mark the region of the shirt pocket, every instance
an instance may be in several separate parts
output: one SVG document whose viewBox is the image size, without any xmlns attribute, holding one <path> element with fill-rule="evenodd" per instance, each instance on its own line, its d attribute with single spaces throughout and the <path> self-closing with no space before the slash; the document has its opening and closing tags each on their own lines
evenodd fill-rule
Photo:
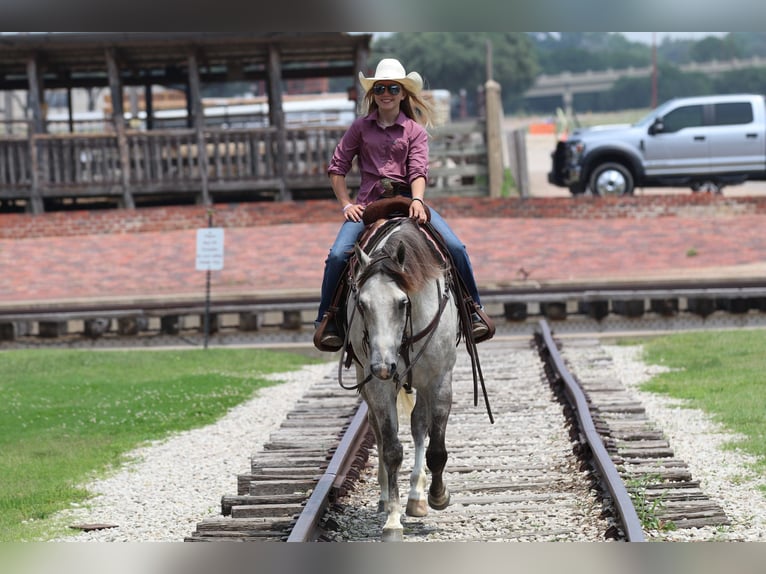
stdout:
<svg viewBox="0 0 766 574">
<path fill-rule="evenodd" d="M 409 148 L 407 143 L 404 139 L 398 139 L 393 141 L 390 148 L 390 157 L 391 161 L 405 167 Z"/>
</svg>

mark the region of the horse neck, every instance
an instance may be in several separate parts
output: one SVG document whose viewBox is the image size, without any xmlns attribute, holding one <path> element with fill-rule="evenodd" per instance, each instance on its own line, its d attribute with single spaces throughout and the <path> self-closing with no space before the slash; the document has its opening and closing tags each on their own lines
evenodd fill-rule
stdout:
<svg viewBox="0 0 766 574">
<path fill-rule="evenodd" d="M 446 288 L 447 275 L 445 275 L 429 280 L 421 290 L 409 294 L 413 324 L 415 329 L 421 328 L 429 323 L 439 311 Z"/>
</svg>

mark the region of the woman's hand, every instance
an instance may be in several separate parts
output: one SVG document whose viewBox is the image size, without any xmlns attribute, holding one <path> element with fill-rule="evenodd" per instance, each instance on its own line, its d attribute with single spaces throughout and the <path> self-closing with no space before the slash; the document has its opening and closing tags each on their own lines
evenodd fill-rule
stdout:
<svg viewBox="0 0 766 574">
<path fill-rule="evenodd" d="M 347 221 L 352 221 L 357 222 L 361 221 L 364 210 L 364 206 L 357 204 L 348 204 L 344 207 L 343 212 L 344 216 Z"/>
<path fill-rule="evenodd" d="M 420 223 L 425 223 L 427 219 L 424 202 L 422 200 L 413 198 L 409 210 L 409 217 L 416 220 Z"/>
</svg>

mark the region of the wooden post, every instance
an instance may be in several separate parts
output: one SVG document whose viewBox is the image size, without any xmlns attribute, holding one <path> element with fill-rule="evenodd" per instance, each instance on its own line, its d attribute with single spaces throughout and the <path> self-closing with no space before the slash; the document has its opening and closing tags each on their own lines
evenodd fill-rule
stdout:
<svg viewBox="0 0 766 574">
<path fill-rule="evenodd" d="M 12 92 L 9 90 L 4 90 L 4 108 L 5 112 L 4 117 L 6 134 L 13 134 L 14 130 L 14 125 L 13 121 L 14 119 L 13 96 Z"/>
<path fill-rule="evenodd" d="M 29 90 L 28 101 L 28 106 L 32 112 L 32 126 L 35 133 L 40 134 L 46 132 L 42 103 L 42 80 L 36 56 L 32 56 L 27 61 L 27 74 Z"/>
<path fill-rule="evenodd" d="M 201 203 L 204 205 L 211 205 L 211 199 L 209 194 L 207 148 L 204 131 L 204 114 L 202 104 L 199 72 L 196 55 L 192 52 L 188 58 L 189 102 L 192 112 L 194 124 L 197 136 L 198 162 L 197 161 L 201 182 Z"/>
<path fill-rule="evenodd" d="M 490 197 L 501 197 L 504 174 L 502 151 L 502 119 L 503 115 L 500 97 L 500 86 L 495 80 L 489 80 L 485 85 L 486 118 L 487 152 L 488 157 L 489 193 Z"/>
<path fill-rule="evenodd" d="M 520 197 L 525 198 L 530 196 L 529 183 L 529 177 L 526 144 L 526 136 L 525 129 L 521 128 L 505 133 L 508 141 L 510 168 L 516 184 L 516 188 Z"/>
<path fill-rule="evenodd" d="M 489 190 L 490 197 L 500 197 L 502 193 L 503 179 L 504 181 L 502 127 L 503 115 L 500 84 L 493 79 L 492 53 L 491 41 L 487 40 L 486 66 L 487 80 L 485 87 L 485 110 L 487 142 Z"/>
<path fill-rule="evenodd" d="M 145 100 L 146 126 L 146 130 L 149 131 L 154 128 L 154 120 L 153 99 L 151 85 L 149 82 L 145 86 L 144 96 Z"/>
<path fill-rule="evenodd" d="M 30 162 L 31 184 L 29 210 L 34 214 L 38 214 L 44 212 L 44 204 L 42 200 L 40 189 L 40 172 L 39 157 L 37 145 L 37 137 L 31 124 L 28 128 L 27 136 Z"/>
<path fill-rule="evenodd" d="M 32 178 L 30 196 L 30 209 L 33 214 L 43 213 L 44 207 L 41 191 L 39 156 L 37 146 L 36 135 L 45 133 L 45 124 L 41 102 L 41 93 L 42 81 L 36 57 L 32 56 L 27 61 L 27 74 L 29 90 L 28 105 L 32 112 L 32 119 L 28 126 L 28 137 Z"/>
<path fill-rule="evenodd" d="M 72 98 L 72 87 L 68 85 L 67 90 L 67 101 L 68 121 L 69 133 L 74 133 L 75 130 L 74 125 L 74 116 Z"/>
<path fill-rule="evenodd" d="M 276 160 L 277 174 L 280 181 L 280 200 L 291 200 L 291 193 L 287 186 L 286 178 L 287 174 L 286 157 L 286 129 L 284 116 L 281 79 L 281 56 L 277 46 L 272 44 L 269 47 L 268 76 L 268 95 L 270 126 L 277 128 L 277 156 Z"/>
<path fill-rule="evenodd" d="M 358 47 L 355 54 L 355 65 L 356 63 L 355 73 L 353 77 L 354 86 L 356 86 L 358 81 L 357 76 L 359 71 L 365 72 L 366 70 L 368 53 L 366 49 Z M 365 94 L 361 89 L 357 89 L 357 111 L 360 110 L 363 103 Z"/>
<path fill-rule="evenodd" d="M 118 68 L 113 48 L 107 48 L 105 54 L 107 65 L 110 91 L 112 102 L 112 117 L 118 141 L 121 170 L 121 180 L 123 191 L 123 204 L 125 208 L 134 209 L 135 205 L 131 192 L 130 181 L 130 165 L 127 138 L 124 117 L 124 111 L 122 89 Z"/>
</svg>

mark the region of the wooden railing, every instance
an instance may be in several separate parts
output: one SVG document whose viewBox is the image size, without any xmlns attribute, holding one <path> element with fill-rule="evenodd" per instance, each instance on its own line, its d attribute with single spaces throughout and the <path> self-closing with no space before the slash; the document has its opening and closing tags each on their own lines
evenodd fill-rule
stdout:
<svg viewBox="0 0 766 574">
<path fill-rule="evenodd" d="M 346 128 L 314 126 L 287 129 L 282 142 L 275 128 L 224 129 L 207 127 L 203 132 L 204 144 L 199 141 L 197 130 L 127 131 L 127 162 L 123 162 L 118 137 L 115 133 L 79 134 L 42 134 L 25 137 L 11 136 L 0 138 L 0 200 L 7 202 L 26 202 L 39 210 L 45 201 L 63 198 L 98 197 L 119 199 L 128 195 L 136 197 L 157 194 L 194 194 L 199 200 L 203 185 L 207 186 L 210 195 L 226 192 L 251 193 L 274 198 L 299 196 L 303 192 L 324 192 L 328 198 L 332 196 L 326 173 L 327 165 L 335 146 Z M 487 195 L 487 150 L 480 124 L 450 125 L 433 130 L 431 146 L 431 195 Z M 348 180 L 352 187 L 358 183 L 358 173 L 352 172 Z M 206 165 L 199 164 L 203 148 Z M 124 178 L 125 165 L 129 174 Z"/>
</svg>

